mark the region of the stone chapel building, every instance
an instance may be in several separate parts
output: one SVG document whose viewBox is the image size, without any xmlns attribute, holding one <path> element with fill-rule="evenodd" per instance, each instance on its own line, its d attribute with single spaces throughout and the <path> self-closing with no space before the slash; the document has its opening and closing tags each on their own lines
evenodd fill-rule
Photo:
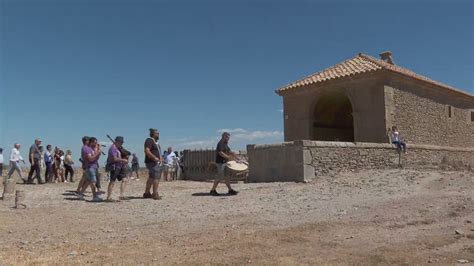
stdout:
<svg viewBox="0 0 474 266">
<path fill-rule="evenodd" d="M 284 109 L 284 141 L 303 140 L 312 140 L 358 142 L 388 143 L 387 129 L 393 125 L 397 126 L 403 137 L 410 143 L 457 147 L 474 147 L 474 95 L 430 79 L 395 64 L 391 52 L 383 52 L 380 59 L 364 54 L 359 54 L 352 58 L 276 90 L 277 94 L 283 97 Z"/>
</svg>

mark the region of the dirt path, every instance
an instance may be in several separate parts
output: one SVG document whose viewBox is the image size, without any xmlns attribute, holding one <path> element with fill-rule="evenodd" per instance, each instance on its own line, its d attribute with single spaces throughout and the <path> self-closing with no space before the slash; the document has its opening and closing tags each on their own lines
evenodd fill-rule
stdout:
<svg viewBox="0 0 474 266">
<path fill-rule="evenodd" d="M 401 170 L 384 170 L 346 173 L 320 178 L 309 184 L 286 183 L 236 184 L 235 188 L 241 192 L 238 196 L 207 197 L 211 183 L 183 181 L 162 183 L 163 201 L 139 199 L 144 187 L 144 180 L 130 182 L 126 195 L 136 198 L 116 203 L 93 203 L 75 200 L 69 191 L 77 184 L 17 185 L 17 189 L 26 191 L 28 209 L 12 209 L 13 201 L 0 201 L 0 264 L 76 264 L 95 263 L 164 264 L 187 263 L 207 264 L 211 263 L 260 264 L 358 264 L 456 264 L 459 258 L 474 262 L 474 176 L 472 172 L 448 172 Z M 462 234 L 456 234 L 454 230 L 460 230 Z"/>
</svg>

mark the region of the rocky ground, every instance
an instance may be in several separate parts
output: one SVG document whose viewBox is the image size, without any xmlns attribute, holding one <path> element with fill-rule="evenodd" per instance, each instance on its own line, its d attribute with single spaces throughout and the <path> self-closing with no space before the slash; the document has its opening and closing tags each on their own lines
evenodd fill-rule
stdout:
<svg viewBox="0 0 474 266">
<path fill-rule="evenodd" d="M 208 197 L 211 184 L 206 182 L 181 181 L 161 183 L 162 200 L 141 199 L 145 180 L 131 181 L 126 194 L 132 199 L 115 203 L 79 201 L 69 192 L 78 184 L 16 185 L 17 190 L 25 191 L 27 209 L 13 209 L 14 200 L 0 201 L 0 265 L 25 264 L 92 264 L 115 263 L 138 264 L 280 264 L 284 265 L 301 264 L 451 264 L 472 263 L 474 259 L 474 174 L 470 172 L 417 171 L 395 169 L 344 173 L 319 178 L 308 184 L 292 183 L 234 184 L 240 194 L 236 196 Z"/>
</svg>

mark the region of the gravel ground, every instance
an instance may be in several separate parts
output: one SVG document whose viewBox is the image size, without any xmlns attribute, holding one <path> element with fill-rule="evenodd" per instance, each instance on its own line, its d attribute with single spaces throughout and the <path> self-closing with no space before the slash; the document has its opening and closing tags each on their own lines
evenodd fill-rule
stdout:
<svg viewBox="0 0 474 266">
<path fill-rule="evenodd" d="M 205 182 L 179 181 L 162 183 L 160 189 L 163 200 L 142 199 L 145 179 L 130 181 L 126 193 L 131 199 L 113 203 L 91 203 L 90 192 L 84 201 L 79 201 L 68 191 L 74 189 L 77 183 L 34 185 L 17 184 L 16 189 L 25 191 L 27 209 L 13 209 L 14 200 L 0 200 L 0 265 L 25 264 L 96 264 L 113 263 L 136 264 L 326 264 L 454 264 L 474 261 L 474 174 L 470 172 L 419 171 L 394 169 L 342 173 L 319 178 L 310 183 L 286 183 L 234 184 L 234 188 L 241 192 L 236 196 L 213 197 L 208 195 L 211 183 Z M 225 185 L 220 185 L 219 190 L 225 193 Z M 115 194 L 120 190 L 116 185 Z"/>
</svg>

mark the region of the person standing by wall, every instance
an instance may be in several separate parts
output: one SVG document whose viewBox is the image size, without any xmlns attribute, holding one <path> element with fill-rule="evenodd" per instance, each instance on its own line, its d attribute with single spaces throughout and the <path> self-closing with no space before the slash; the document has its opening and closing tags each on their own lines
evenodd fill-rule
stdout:
<svg viewBox="0 0 474 266">
<path fill-rule="evenodd" d="M 34 179 L 36 178 L 38 182 L 38 184 L 42 184 L 44 183 L 41 179 L 40 169 L 40 165 L 41 153 L 39 147 L 41 143 L 41 140 L 37 138 L 34 143 L 30 148 L 29 153 L 29 161 L 31 165 L 28 177 L 27 183 L 30 184 L 34 184 Z M 35 176 L 33 179 L 33 174 L 35 174 Z"/>
<path fill-rule="evenodd" d="M 173 178 L 176 180 L 181 180 L 181 170 L 180 163 L 181 159 L 179 155 L 178 151 L 173 152 L 175 153 L 174 166 Z"/>
<path fill-rule="evenodd" d="M 176 157 L 175 153 L 172 151 L 172 147 L 168 147 L 167 152 L 164 153 L 164 164 L 163 168 L 164 174 L 164 181 L 171 181 L 173 180 L 173 176 L 172 174 L 174 170 L 174 161 Z"/>
</svg>

